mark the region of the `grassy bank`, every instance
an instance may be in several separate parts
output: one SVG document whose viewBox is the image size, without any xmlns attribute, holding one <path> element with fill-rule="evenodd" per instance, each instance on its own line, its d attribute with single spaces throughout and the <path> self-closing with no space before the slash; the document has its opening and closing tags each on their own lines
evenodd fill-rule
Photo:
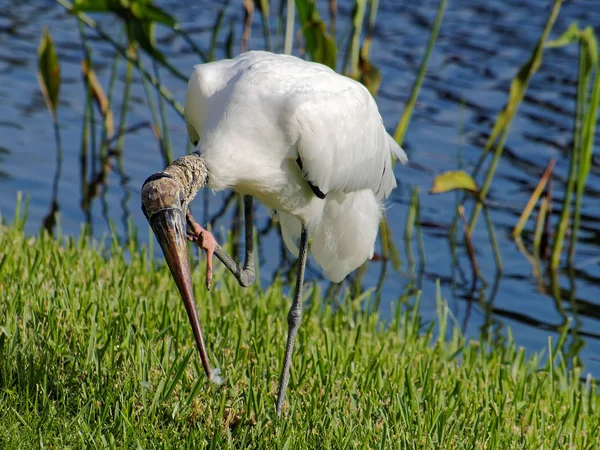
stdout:
<svg viewBox="0 0 600 450">
<path fill-rule="evenodd" d="M 581 383 L 579 371 L 569 372 L 556 354 L 557 365 L 548 371 L 511 344 L 499 349 L 477 342 L 465 343 L 456 332 L 449 341 L 436 340 L 430 327 L 410 312 L 398 312 L 385 330 L 378 323 L 378 316 L 361 314 L 359 302 L 349 303 L 346 311 L 336 311 L 321 301 L 317 291 L 306 289 L 311 299 L 301 328 L 283 420 L 274 417 L 274 402 L 285 337 L 288 298 L 282 301 L 282 286 L 278 281 L 265 291 L 255 288 L 242 291 L 232 278 L 217 270 L 217 288 L 206 294 L 198 267 L 194 272 L 197 302 L 212 361 L 222 367 L 227 380 L 223 387 L 210 386 L 201 370 L 185 312 L 167 269 L 154 263 L 143 253 L 114 246 L 103 249 L 84 240 L 68 239 L 61 245 L 47 235 L 25 238 L 18 225 L 0 229 L 0 448 L 105 448 L 184 448 L 307 448 L 544 448 L 597 448 L 600 399 L 594 383 Z M 441 311 L 439 325 L 452 322 Z"/>
</svg>

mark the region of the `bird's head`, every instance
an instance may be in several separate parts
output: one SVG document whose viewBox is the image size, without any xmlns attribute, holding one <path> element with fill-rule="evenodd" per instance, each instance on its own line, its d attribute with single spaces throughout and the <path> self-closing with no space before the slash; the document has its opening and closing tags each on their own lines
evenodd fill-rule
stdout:
<svg viewBox="0 0 600 450">
<path fill-rule="evenodd" d="M 188 302 L 193 302 L 192 284 L 187 252 L 186 235 L 186 206 L 181 186 L 177 180 L 164 173 L 158 173 L 147 179 L 142 188 L 142 209 L 159 243 L 176 284 L 188 309 Z"/>
<path fill-rule="evenodd" d="M 208 177 L 208 171 L 202 158 L 197 154 L 190 154 L 175 160 L 168 168 L 149 177 L 144 183 L 141 194 L 142 209 L 162 249 L 176 283 L 188 308 L 186 296 L 191 297 L 191 285 L 187 255 L 186 236 L 186 215 L 188 204 L 192 201 L 198 190 L 206 184 Z"/>
<path fill-rule="evenodd" d="M 141 194 L 142 209 L 162 249 L 176 283 L 183 297 L 187 309 L 186 292 L 192 293 L 186 242 L 186 214 L 188 205 L 194 197 L 197 191 L 205 185 L 208 177 L 206 165 L 201 157 L 197 153 L 179 158 L 163 171 L 150 176 L 144 183 Z"/>
</svg>

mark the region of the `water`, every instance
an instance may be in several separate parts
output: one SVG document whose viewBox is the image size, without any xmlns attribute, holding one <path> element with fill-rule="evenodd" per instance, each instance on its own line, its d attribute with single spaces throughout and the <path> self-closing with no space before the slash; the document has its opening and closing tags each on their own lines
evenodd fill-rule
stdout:
<svg viewBox="0 0 600 450">
<path fill-rule="evenodd" d="M 426 320 L 435 318 L 435 282 L 440 279 L 442 294 L 466 334 L 479 337 L 481 330 L 490 330 L 495 338 L 503 337 L 509 325 L 518 344 L 537 352 L 546 346 L 549 335 L 556 341 L 561 327 L 572 318 L 566 349 L 570 356 L 577 355 L 593 375 L 600 376 L 599 303 L 598 295 L 600 230 L 597 219 L 600 214 L 600 167 L 595 157 L 587 188 L 574 272 L 559 276 L 557 296 L 548 276 L 535 278 L 533 268 L 509 235 L 549 159 L 557 157 L 553 194 L 553 222 L 558 216 L 567 175 L 576 82 L 577 48 L 547 51 L 512 128 L 489 197 L 490 213 L 501 250 L 504 272 L 498 277 L 484 222 L 481 218 L 473 238 L 480 269 L 486 281 L 473 289 L 469 258 L 461 242 L 457 249 L 457 264 L 453 264 L 448 234 L 456 206 L 454 194 L 435 196 L 427 193 L 436 174 L 459 167 L 471 170 L 506 98 L 510 80 L 534 48 L 550 12 L 551 2 L 544 0 L 490 2 L 485 0 L 456 0 L 449 3 L 439 37 L 404 144 L 410 159 L 409 166 L 395 168 L 399 186 L 390 199 L 387 213 L 402 262 L 400 272 L 389 267 L 383 287 L 380 310 L 385 317 L 399 298 L 422 288 L 421 312 Z M 89 223 L 95 236 L 106 235 L 112 221 L 120 237 L 127 237 L 129 219 L 139 228 L 142 242 L 148 242 L 147 226 L 139 207 L 139 189 L 145 177 L 164 167 L 155 135 L 144 123 L 151 119 L 139 75 L 134 75 L 127 126 L 142 126 L 125 137 L 121 172 L 116 163 L 88 209 L 83 207 L 80 149 L 85 101 L 81 71 L 82 49 L 77 23 L 61 6 L 49 1 L 23 1 L 0 5 L 0 193 L 0 210 L 5 219 L 12 218 L 19 190 L 31 198 L 27 231 L 35 234 L 51 208 L 56 152 L 52 124 L 36 82 L 37 48 L 43 27 L 48 26 L 57 46 L 62 72 L 59 118 L 65 158 L 57 198 L 60 214 L 62 232 L 77 234 L 83 222 Z M 381 0 L 372 50 L 372 62 L 382 71 L 383 81 L 377 100 L 388 130 L 393 131 L 412 87 L 437 6 L 435 1 L 416 2 Z M 202 48 L 207 49 L 220 1 L 198 1 L 188 8 L 173 0 L 158 3 L 174 15 Z M 278 268 L 288 269 L 292 258 L 283 249 L 278 233 L 271 227 L 264 207 L 257 210 L 260 245 L 261 282 L 267 285 Z M 420 270 L 416 241 L 413 245 L 416 263 L 411 267 L 403 237 L 411 190 L 420 187 L 421 215 L 426 259 Z M 164 29 L 157 30 L 158 45 L 175 67 L 187 75 L 199 59 L 182 40 Z M 600 25 L 600 11 L 592 0 L 565 3 L 551 37 L 555 37 L 577 19 L 581 25 Z M 113 47 L 89 34 L 94 66 L 102 86 L 106 89 L 113 55 Z M 229 8 L 215 57 L 222 58 L 230 23 L 235 33 L 234 52 L 239 52 L 243 11 L 237 4 Z M 172 109 L 167 110 L 175 156 L 184 154 L 187 147 L 186 125 Z M 207 211 L 202 209 L 203 195 L 194 204 L 195 215 L 204 222 L 220 209 L 228 193 L 209 195 Z M 161 80 L 183 102 L 186 84 L 162 69 Z M 122 63 L 115 88 L 114 123 L 118 126 L 125 73 Z M 372 262 L 362 280 L 363 289 L 377 285 L 382 262 Z M 351 1 L 339 1 L 338 38 L 347 30 Z M 249 48 L 264 48 L 261 21 L 256 15 Z M 117 39 L 121 32 L 119 21 L 96 16 L 105 30 Z M 230 210 L 215 224 L 223 233 L 237 224 Z M 87 171 L 88 183 L 99 171 L 97 160 L 90 155 Z M 531 250 L 532 223 L 523 234 L 527 249 Z M 323 280 L 313 262 L 309 265 L 309 277 Z"/>
</svg>

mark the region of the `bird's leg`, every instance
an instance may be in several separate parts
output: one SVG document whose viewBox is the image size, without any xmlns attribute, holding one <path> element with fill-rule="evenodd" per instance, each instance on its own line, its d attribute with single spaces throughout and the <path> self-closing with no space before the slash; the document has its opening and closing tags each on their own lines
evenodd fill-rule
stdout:
<svg viewBox="0 0 600 450">
<path fill-rule="evenodd" d="M 207 288 L 210 288 L 210 281 L 212 278 L 212 257 L 213 253 L 217 256 L 236 278 L 241 286 L 246 287 L 254 283 L 255 279 L 253 242 L 253 203 L 252 196 L 244 195 L 245 219 L 245 235 L 246 243 L 245 260 L 243 268 L 237 263 L 219 246 L 211 233 L 203 229 L 200 225 L 196 223 L 188 210 L 186 218 L 189 225 L 193 232 L 189 239 L 197 243 L 207 253 Z"/>
<path fill-rule="evenodd" d="M 294 298 L 287 317 L 288 323 L 288 334 L 283 366 L 279 384 L 276 408 L 276 412 L 279 417 L 281 413 L 282 408 L 289 379 L 289 375 L 295 339 L 302 320 L 302 311 L 303 305 L 302 290 L 308 251 L 308 233 L 303 223 L 302 227 L 299 251 L 299 263 Z"/>
</svg>

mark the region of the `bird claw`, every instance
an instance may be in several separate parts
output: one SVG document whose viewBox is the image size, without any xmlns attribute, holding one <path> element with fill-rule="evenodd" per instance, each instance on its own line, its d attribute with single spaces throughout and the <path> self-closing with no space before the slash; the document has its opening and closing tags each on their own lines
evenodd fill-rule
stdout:
<svg viewBox="0 0 600 450">
<path fill-rule="evenodd" d="M 200 248 L 206 252 L 207 259 L 206 274 L 206 284 L 207 290 L 210 290 L 213 275 L 212 262 L 212 257 L 218 245 L 212 233 L 204 229 L 196 222 L 188 209 L 186 216 L 187 222 L 191 229 L 191 231 L 186 234 L 187 239 L 197 244 Z"/>
</svg>

